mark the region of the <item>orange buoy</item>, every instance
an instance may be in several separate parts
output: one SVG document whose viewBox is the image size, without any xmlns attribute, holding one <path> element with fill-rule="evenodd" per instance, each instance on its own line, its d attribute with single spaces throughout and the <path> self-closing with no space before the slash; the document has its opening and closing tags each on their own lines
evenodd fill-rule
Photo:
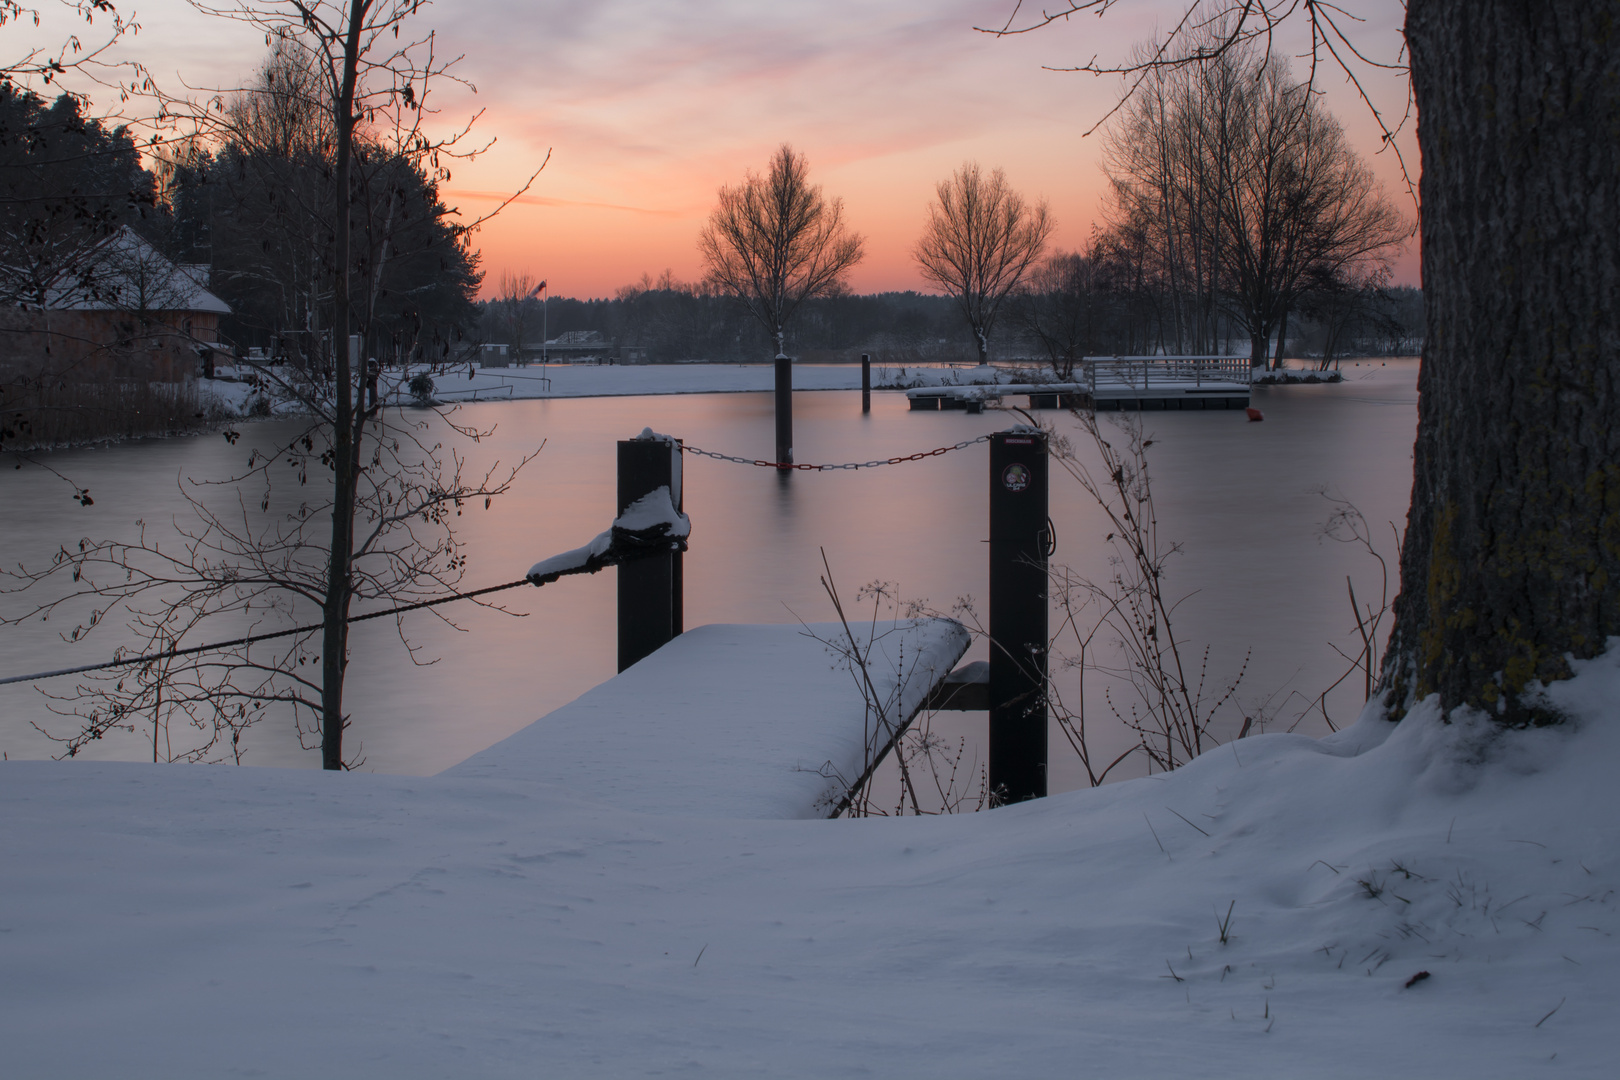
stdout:
<svg viewBox="0 0 1620 1080">
<path fill-rule="evenodd" d="M 1258 422 L 1264 419 L 1263 413 L 1259 409 L 1252 407 L 1247 407 L 1246 412 L 1250 422 Z"/>
</svg>

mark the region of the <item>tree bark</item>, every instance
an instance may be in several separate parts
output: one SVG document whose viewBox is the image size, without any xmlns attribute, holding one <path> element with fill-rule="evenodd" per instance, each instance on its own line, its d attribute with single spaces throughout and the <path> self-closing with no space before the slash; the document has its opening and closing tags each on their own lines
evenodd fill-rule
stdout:
<svg viewBox="0 0 1620 1080">
<path fill-rule="evenodd" d="M 1422 263 L 1428 332 L 1422 362 L 1413 491 L 1387 676 L 1395 716 L 1433 692 L 1444 709 L 1475 705 L 1512 724 L 1556 719 L 1525 690 L 1530 682 L 1567 677 L 1570 658 L 1592 657 L 1620 630 L 1620 304 L 1620 3 L 1615 0 L 1410 0 L 1407 25 L 1422 160 Z"/>
<path fill-rule="evenodd" d="M 334 487 L 327 587 L 323 605 L 322 735 L 321 746 L 323 770 L 343 770 L 342 741 L 344 725 L 343 690 L 346 669 L 348 616 L 353 594 L 351 570 L 360 443 L 355 417 L 354 374 L 349 356 L 351 215 L 351 177 L 353 162 L 354 105 L 361 30 L 369 0 L 351 0 L 344 50 L 344 65 L 336 109 L 337 132 L 334 220 L 334 317 L 332 327 L 334 359 Z"/>
</svg>

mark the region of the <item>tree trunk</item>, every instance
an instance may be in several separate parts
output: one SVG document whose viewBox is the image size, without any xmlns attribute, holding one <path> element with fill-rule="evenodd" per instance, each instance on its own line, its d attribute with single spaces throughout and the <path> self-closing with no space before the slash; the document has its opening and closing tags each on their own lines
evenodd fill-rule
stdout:
<svg viewBox="0 0 1620 1080">
<path fill-rule="evenodd" d="M 332 326 L 334 374 L 334 487 L 327 587 L 323 605 L 322 700 L 322 768 L 330 771 L 343 769 L 342 742 L 344 725 L 343 688 L 346 669 L 348 616 L 352 597 L 351 565 L 360 445 L 355 421 L 354 374 L 349 356 L 351 215 L 351 185 L 355 90 L 360 33 L 368 0 L 351 0 L 345 45 L 343 78 L 336 108 L 337 143 L 334 218 L 334 317 Z"/>
<path fill-rule="evenodd" d="M 1422 363 L 1413 491 L 1387 679 L 1397 717 L 1416 700 L 1438 692 L 1442 708 L 1476 705 L 1513 724 L 1554 719 L 1524 692 L 1528 682 L 1569 676 L 1568 657 L 1593 657 L 1620 628 L 1620 293 L 1620 1 L 1606 0 L 1410 0 L 1407 24 L 1422 157 L 1422 258 L 1427 327 Z"/>
<path fill-rule="evenodd" d="M 1274 368 L 1280 370 L 1283 366 L 1289 312 L 1284 308 L 1279 325 L 1274 362 Z"/>
<path fill-rule="evenodd" d="M 1270 334 L 1269 327 L 1251 330 L 1251 352 L 1250 359 L 1252 369 L 1263 369 L 1267 366 L 1270 342 Z"/>
</svg>

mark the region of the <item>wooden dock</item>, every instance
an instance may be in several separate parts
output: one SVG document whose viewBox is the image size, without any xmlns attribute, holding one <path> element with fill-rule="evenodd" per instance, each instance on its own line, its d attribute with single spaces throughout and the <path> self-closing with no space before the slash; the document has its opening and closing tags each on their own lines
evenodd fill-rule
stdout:
<svg viewBox="0 0 1620 1080">
<path fill-rule="evenodd" d="M 907 392 L 912 411 L 964 410 L 981 413 L 986 402 L 1019 396 L 1026 397 L 1029 409 L 1086 408 L 1096 411 L 1121 410 L 1171 410 L 1244 409 L 1250 404 L 1252 369 L 1248 357 L 1214 356 L 1144 356 L 1136 357 L 1087 357 L 1081 364 L 1073 382 L 923 387 Z"/>
<path fill-rule="evenodd" d="M 862 770 L 887 751 L 896 726 L 902 729 L 929 700 L 939 700 L 948 677 L 970 642 L 966 630 L 953 619 L 916 619 L 853 627 L 864 652 L 872 635 L 870 678 L 891 725 L 880 724 L 869 710 L 862 684 L 824 643 L 842 638 L 843 627 L 837 623 L 773 625 L 711 624 L 687 631 L 608 681 L 443 774 L 541 783 L 568 789 L 582 798 L 636 812 L 726 818 L 823 818 Z"/>
</svg>

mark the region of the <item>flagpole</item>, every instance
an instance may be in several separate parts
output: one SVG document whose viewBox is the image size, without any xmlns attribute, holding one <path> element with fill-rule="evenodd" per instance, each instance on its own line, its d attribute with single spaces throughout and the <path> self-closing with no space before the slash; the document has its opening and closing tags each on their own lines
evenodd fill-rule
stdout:
<svg viewBox="0 0 1620 1080">
<path fill-rule="evenodd" d="M 549 373 L 547 353 L 547 344 L 549 339 L 547 302 L 549 294 L 547 287 L 547 281 L 542 280 L 531 295 L 539 294 L 542 301 L 542 378 L 549 390 Z"/>
</svg>

